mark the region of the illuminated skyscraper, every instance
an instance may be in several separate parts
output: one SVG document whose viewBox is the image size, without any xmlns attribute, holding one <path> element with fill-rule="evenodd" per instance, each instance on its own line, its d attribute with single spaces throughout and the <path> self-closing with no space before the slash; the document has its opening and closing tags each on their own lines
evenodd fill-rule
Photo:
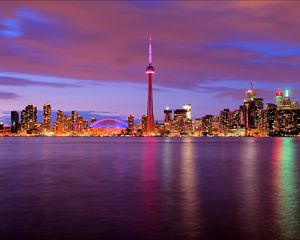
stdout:
<svg viewBox="0 0 300 240">
<path fill-rule="evenodd" d="M 11 133 L 18 133 L 19 127 L 19 113 L 16 111 L 12 111 L 11 114 Z"/>
<path fill-rule="evenodd" d="M 186 104 L 184 105 L 183 106 L 183 110 L 184 108 L 187 112 L 186 113 L 187 119 L 191 120 L 192 118 L 192 108 L 191 104 Z"/>
<path fill-rule="evenodd" d="M 128 128 L 132 133 L 134 130 L 134 115 L 130 114 L 128 117 Z"/>
<path fill-rule="evenodd" d="M 253 85 L 253 82 L 251 82 L 251 88 L 247 90 L 246 91 L 246 101 L 250 101 L 254 99 L 255 97 L 256 99 L 256 92 Z"/>
<path fill-rule="evenodd" d="M 24 124 L 24 128 L 27 132 L 31 133 L 32 132 L 34 128 L 37 123 L 37 107 L 36 107 L 32 105 L 27 105 L 24 111 L 22 111 L 22 121 Z"/>
<path fill-rule="evenodd" d="M 147 122 L 146 133 L 153 133 L 154 131 L 154 123 L 153 104 L 153 100 L 152 81 L 152 77 L 155 71 L 153 66 L 152 65 L 152 52 L 151 41 L 151 37 L 150 35 L 149 42 L 149 63 L 146 69 L 146 73 L 148 76 L 148 91 L 147 110 Z"/>
<path fill-rule="evenodd" d="M 171 110 L 168 106 L 164 111 L 164 123 L 170 123 L 172 120 L 172 108 Z"/>
<path fill-rule="evenodd" d="M 219 120 L 221 130 L 226 134 L 229 128 L 230 112 L 231 111 L 227 108 L 220 111 Z"/>
<path fill-rule="evenodd" d="M 145 132 L 146 132 L 147 128 L 147 116 L 146 115 L 142 115 L 142 131 Z"/>
<path fill-rule="evenodd" d="M 51 129 L 51 105 L 49 104 L 44 104 L 43 109 L 43 122 L 44 130 L 46 131 L 50 131 Z"/>
<path fill-rule="evenodd" d="M 76 134 L 78 131 L 78 113 L 76 111 L 72 111 L 72 118 L 71 116 L 72 122 L 72 130 L 73 134 Z"/>
<path fill-rule="evenodd" d="M 61 135 L 63 133 L 64 129 L 64 115 L 63 111 L 59 110 L 56 113 L 56 120 L 55 127 L 55 131 L 57 135 Z"/>
<path fill-rule="evenodd" d="M 278 108 L 281 109 L 290 109 L 292 108 L 292 104 L 290 99 L 289 92 L 288 90 L 285 90 L 285 94 L 283 98 L 282 104 L 282 108 Z"/>
<path fill-rule="evenodd" d="M 91 124 L 95 123 L 97 120 L 95 117 L 92 117 L 91 120 Z"/>
<path fill-rule="evenodd" d="M 282 108 L 283 102 L 283 92 L 281 90 L 277 90 L 279 91 L 276 91 L 275 96 L 275 103 L 279 109 Z"/>
<path fill-rule="evenodd" d="M 266 108 L 267 114 L 267 129 L 269 133 L 269 135 L 274 135 L 274 126 L 275 118 L 277 110 L 277 104 L 268 103 L 267 106 L 267 110 Z"/>
</svg>

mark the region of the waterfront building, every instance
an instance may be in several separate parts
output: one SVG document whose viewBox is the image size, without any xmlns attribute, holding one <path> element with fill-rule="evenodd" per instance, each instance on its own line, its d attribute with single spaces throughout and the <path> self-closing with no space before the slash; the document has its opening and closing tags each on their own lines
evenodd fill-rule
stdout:
<svg viewBox="0 0 300 240">
<path fill-rule="evenodd" d="M 171 110 L 168 106 L 165 110 L 164 108 L 164 130 L 167 131 L 171 131 L 172 127 L 172 111 L 173 113 L 172 108 Z"/>
<path fill-rule="evenodd" d="M 300 109 L 281 109 L 283 110 L 278 110 L 276 113 L 274 125 L 275 134 L 281 136 L 294 136 L 298 134 L 299 134 L 299 121 Z"/>
<path fill-rule="evenodd" d="M 128 117 L 128 128 L 131 133 L 135 132 L 134 131 L 134 115 L 130 114 Z"/>
<path fill-rule="evenodd" d="M 92 117 L 91 120 L 91 124 L 95 123 L 97 120 L 95 117 Z"/>
<path fill-rule="evenodd" d="M 191 104 L 184 104 L 183 107 L 183 109 L 187 110 L 186 111 L 186 115 L 187 119 L 192 120 L 192 108 Z"/>
<path fill-rule="evenodd" d="M 37 122 L 37 107 L 33 105 L 27 105 L 23 111 L 21 113 L 21 125 L 23 130 L 28 133 L 31 134 L 36 126 Z"/>
<path fill-rule="evenodd" d="M 244 101 L 250 101 L 254 99 L 255 97 L 256 99 L 256 90 L 254 89 L 253 82 L 251 82 L 251 88 L 246 90 L 246 100 Z"/>
<path fill-rule="evenodd" d="M 283 94 L 282 90 L 277 90 L 275 94 L 275 104 L 276 104 L 278 109 L 282 109 L 283 107 Z"/>
<path fill-rule="evenodd" d="M 275 134 L 274 130 L 274 126 L 275 118 L 277 110 L 277 106 L 276 104 L 268 103 L 266 107 L 267 117 L 267 127 L 266 125 L 268 132 L 269 135 L 273 135 Z"/>
<path fill-rule="evenodd" d="M 56 134 L 58 135 L 62 135 L 64 131 L 64 112 L 60 110 L 59 109 L 56 113 L 55 131 Z"/>
<path fill-rule="evenodd" d="M 221 109 L 219 116 L 219 125 L 220 129 L 223 133 L 224 134 L 226 135 L 228 131 L 229 127 L 230 119 L 230 114 L 231 114 L 229 109 L 227 108 L 222 110 Z"/>
<path fill-rule="evenodd" d="M 16 111 L 11 111 L 11 133 L 13 134 L 17 134 L 19 130 L 19 113 Z"/>
<path fill-rule="evenodd" d="M 51 129 L 51 105 L 49 104 L 44 104 L 43 109 L 43 121 L 44 131 L 50 131 Z"/>
<path fill-rule="evenodd" d="M 2 122 L 0 122 L 0 131 L 4 130 L 4 123 Z"/>
<path fill-rule="evenodd" d="M 72 117 L 71 115 L 72 123 L 72 132 L 73 134 L 77 134 L 78 130 L 78 113 L 76 111 L 72 111 Z"/>
<path fill-rule="evenodd" d="M 242 113 L 241 115 L 241 110 L 239 109 L 232 111 L 230 115 L 229 126 L 230 129 L 237 129 L 241 128 L 241 122 L 242 116 L 241 118 Z"/>
<path fill-rule="evenodd" d="M 147 115 L 143 114 L 145 115 L 142 115 L 142 130 L 144 134 L 147 130 Z"/>
</svg>

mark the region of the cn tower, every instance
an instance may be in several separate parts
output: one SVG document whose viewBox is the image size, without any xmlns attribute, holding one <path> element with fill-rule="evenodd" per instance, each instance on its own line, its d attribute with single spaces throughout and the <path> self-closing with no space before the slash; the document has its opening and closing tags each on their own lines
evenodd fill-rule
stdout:
<svg viewBox="0 0 300 240">
<path fill-rule="evenodd" d="M 152 81 L 152 75 L 153 75 L 155 71 L 153 66 L 152 65 L 152 54 L 151 39 L 151 35 L 149 38 L 149 63 L 146 69 L 146 73 L 148 76 L 148 92 L 147 111 L 146 132 L 147 134 L 154 133 L 154 123 L 153 104 L 153 100 Z"/>
</svg>

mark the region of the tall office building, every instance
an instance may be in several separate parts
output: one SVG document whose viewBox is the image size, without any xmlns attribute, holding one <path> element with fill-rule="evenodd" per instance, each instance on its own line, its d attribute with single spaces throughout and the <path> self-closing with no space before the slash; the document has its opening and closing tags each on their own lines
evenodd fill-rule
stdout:
<svg viewBox="0 0 300 240">
<path fill-rule="evenodd" d="M 253 82 L 251 82 L 251 88 L 247 90 L 246 91 L 246 101 L 250 101 L 254 99 L 255 97 L 256 99 L 256 92 L 253 85 Z"/>
<path fill-rule="evenodd" d="M 268 103 L 266 108 L 267 116 L 267 129 L 270 135 L 273 135 L 274 133 L 274 125 L 277 109 L 277 104 Z"/>
<path fill-rule="evenodd" d="M 283 92 L 281 90 L 277 90 L 275 94 L 275 103 L 279 109 L 281 109 L 283 104 Z"/>
<path fill-rule="evenodd" d="M 60 110 L 57 110 L 56 115 L 55 130 L 55 131 L 57 135 L 61 135 L 64 131 L 64 112 Z"/>
<path fill-rule="evenodd" d="M 170 123 L 172 120 L 172 108 L 171 110 L 168 106 L 165 110 L 164 108 L 164 123 Z"/>
<path fill-rule="evenodd" d="M 152 65 L 152 52 L 151 41 L 151 37 L 150 35 L 149 42 L 149 63 L 146 69 L 146 73 L 148 76 L 148 91 L 147 110 L 147 124 L 146 133 L 153 133 L 154 131 L 154 123 L 153 104 L 153 98 L 152 81 L 152 77 L 155 71 L 153 66 Z"/>
<path fill-rule="evenodd" d="M 230 115 L 229 128 L 232 129 L 237 129 L 241 128 L 242 123 L 241 122 L 242 119 L 241 114 L 241 109 L 236 109 L 238 110 L 234 110 Z"/>
<path fill-rule="evenodd" d="M 28 132 L 32 132 L 34 130 L 35 126 L 37 123 L 37 107 L 33 105 L 27 105 L 24 111 L 22 111 L 22 124 L 24 124 L 24 130 Z"/>
<path fill-rule="evenodd" d="M 91 124 L 95 123 L 97 120 L 95 117 L 92 117 L 91 120 Z"/>
<path fill-rule="evenodd" d="M 134 115 L 130 114 L 128 117 L 128 128 L 132 133 L 134 130 Z"/>
<path fill-rule="evenodd" d="M 230 110 L 227 108 L 220 111 L 219 120 L 221 130 L 225 132 L 226 133 L 228 131 L 229 127 L 230 114 Z"/>
<path fill-rule="evenodd" d="M 11 133 L 18 133 L 19 127 L 19 113 L 16 111 L 11 111 Z"/>
<path fill-rule="evenodd" d="M 46 131 L 50 131 L 51 129 L 51 105 L 49 104 L 44 104 L 43 109 L 43 122 L 44 130 Z"/>
<path fill-rule="evenodd" d="M 147 131 L 147 117 L 144 113 L 144 115 L 142 115 L 142 131 L 145 132 Z"/>
<path fill-rule="evenodd" d="M 183 109 L 187 110 L 186 111 L 186 113 L 187 119 L 192 120 L 192 108 L 191 104 L 185 104 L 184 106 L 183 104 Z"/>
<path fill-rule="evenodd" d="M 73 134 L 76 134 L 78 131 L 78 113 L 76 111 L 72 111 L 72 117 L 71 115 L 72 123 L 72 130 Z"/>
<path fill-rule="evenodd" d="M 285 90 L 285 94 L 283 98 L 282 105 L 281 109 L 280 107 L 279 110 L 283 109 L 287 110 L 285 109 L 291 109 L 292 107 L 292 103 L 290 99 L 289 92 L 288 90 Z"/>
</svg>

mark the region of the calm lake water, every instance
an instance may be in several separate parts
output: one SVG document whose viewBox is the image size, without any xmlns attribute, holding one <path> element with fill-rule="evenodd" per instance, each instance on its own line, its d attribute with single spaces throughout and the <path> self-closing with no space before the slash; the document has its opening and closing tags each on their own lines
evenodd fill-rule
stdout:
<svg viewBox="0 0 300 240">
<path fill-rule="evenodd" d="M 222 239 L 300 239 L 300 138 L 108 138 L 48 138 L 0 138 L 0 239 L 6 240 L 13 239 L 71 239 Z"/>
</svg>

